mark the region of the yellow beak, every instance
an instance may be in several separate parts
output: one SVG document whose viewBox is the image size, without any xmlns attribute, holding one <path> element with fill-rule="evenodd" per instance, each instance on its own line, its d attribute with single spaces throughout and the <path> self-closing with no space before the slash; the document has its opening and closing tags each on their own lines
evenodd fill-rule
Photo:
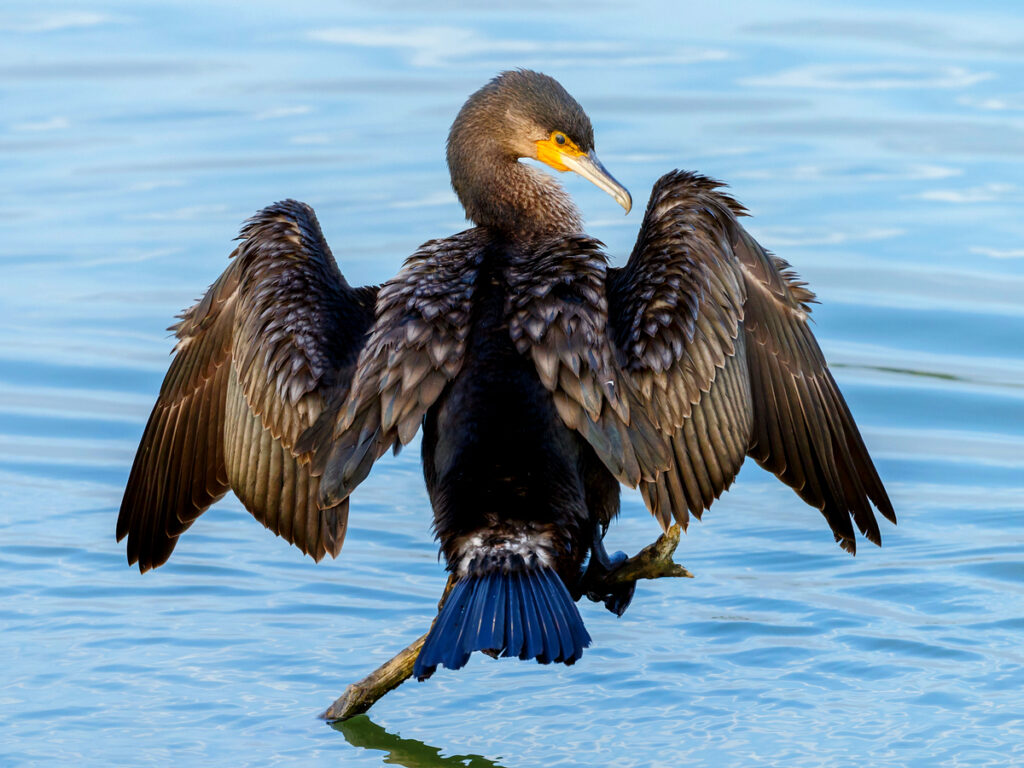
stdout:
<svg viewBox="0 0 1024 768">
<path fill-rule="evenodd" d="M 632 203 L 630 194 L 604 167 L 593 150 L 585 154 L 571 140 L 561 145 L 552 140 L 537 141 L 537 159 L 558 171 L 572 171 L 591 182 L 611 196 L 629 213 Z"/>
</svg>

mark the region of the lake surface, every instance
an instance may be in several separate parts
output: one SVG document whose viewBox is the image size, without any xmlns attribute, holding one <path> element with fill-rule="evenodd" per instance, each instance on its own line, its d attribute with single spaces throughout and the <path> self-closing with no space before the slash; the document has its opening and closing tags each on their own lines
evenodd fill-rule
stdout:
<svg viewBox="0 0 1024 768">
<path fill-rule="evenodd" d="M 658 3 L 526 4 L 514 10 L 446 2 L 428 13 L 420 3 L 140 3 L 99 0 L 87 3 L 7 2 L 0 15 L 0 765 L 441 765 L 506 766 L 1003 766 L 1024 764 L 1024 18 L 1018 2 L 991 2 L 979 12 L 932 2 L 864 2 L 857 11 L 807 2 L 695 4 Z M 626 218 L 610 198 L 578 178 L 564 181 L 618 261 L 629 252 L 652 182 L 673 167 L 696 169 L 725 180 L 752 212 L 751 232 L 794 264 L 820 296 L 815 329 L 896 506 L 900 526 L 883 524 L 884 548 L 863 544 L 856 559 L 840 552 L 820 515 L 754 464 L 681 542 L 677 556 L 698 578 L 642 583 L 621 620 L 589 602 L 580 607 L 595 642 L 573 669 L 475 657 L 465 669 L 403 686 L 339 731 L 315 718 L 336 696 L 427 628 L 443 583 L 415 446 L 380 463 L 353 498 L 350 532 L 341 557 L 318 565 L 267 532 L 230 496 L 194 524 L 166 566 L 140 577 L 114 539 L 116 511 L 138 439 L 169 361 L 168 324 L 221 272 L 242 219 L 269 203 L 290 196 L 313 204 L 344 273 L 354 285 L 385 281 L 421 242 L 465 228 L 442 161 L 447 128 L 465 97 L 498 71 L 520 65 L 554 74 L 591 114 L 603 163 L 632 191 L 637 210 Z M 635 552 L 659 533 L 637 495 L 628 493 L 610 547 Z"/>
</svg>

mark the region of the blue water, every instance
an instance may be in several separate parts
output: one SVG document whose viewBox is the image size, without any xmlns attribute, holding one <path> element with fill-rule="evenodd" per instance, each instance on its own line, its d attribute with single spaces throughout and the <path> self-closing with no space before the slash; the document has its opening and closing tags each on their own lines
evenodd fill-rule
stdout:
<svg viewBox="0 0 1024 768">
<path fill-rule="evenodd" d="M 389 0 L 373 3 L 6 2 L 0 9 L 0 723 L 0 765 L 371 765 L 632 766 L 1003 766 L 1024 764 L 1024 14 L 1017 2 L 987 2 L 982 10 L 921 1 L 859 3 L 858 11 L 809 2 L 525 4 L 515 9 Z M 644 583 L 621 620 L 590 603 L 580 606 L 595 644 L 573 669 L 474 658 L 465 669 L 401 687 L 340 732 L 315 718 L 339 693 L 426 629 L 443 584 L 415 447 L 381 462 L 353 499 L 349 537 L 339 560 L 316 565 L 265 531 L 230 497 L 196 522 L 165 567 L 140 577 L 113 538 L 116 511 L 134 450 L 167 365 L 171 341 L 163 329 L 220 273 L 241 220 L 267 203 L 290 196 L 313 204 L 345 274 L 355 284 L 383 281 L 420 242 L 464 227 L 442 160 L 447 127 L 464 98 L 498 70 L 535 67 L 558 77 L 590 112 L 604 164 L 632 191 L 638 210 L 626 218 L 609 197 L 579 179 L 565 179 L 598 236 L 620 260 L 629 251 L 650 185 L 671 167 L 698 169 L 725 180 L 755 215 L 748 225 L 764 244 L 792 261 L 820 296 L 816 330 L 895 503 L 901 524 L 882 527 L 886 546 L 843 555 L 818 513 L 754 465 L 684 539 L 677 554 L 698 578 Z M 658 529 L 635 494 L 628 494 L 611 545 L 633 552 L 655 538 Z"/>
</svg>

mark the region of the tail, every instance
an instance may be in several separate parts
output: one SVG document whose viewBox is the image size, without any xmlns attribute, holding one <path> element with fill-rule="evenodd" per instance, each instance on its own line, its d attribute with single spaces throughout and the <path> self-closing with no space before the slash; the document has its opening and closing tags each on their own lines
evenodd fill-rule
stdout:
<svg viewBox="0 0 1024 768">
<path fill-rule="evenodd" d="M 431 676 L 440 663 L 450 669 L 460 669 L 475 650 L 493 651 L 504 657 L 516 656 L 524 660 L 535 658 L 541 663 L 561 662 L 570 665 L 582 656 L 583 649 L 591 644 L 591 640 L 574 602 L 560 577 L 549 567 L 535 567 L 513 571 L 495 571 L 485 574 L 464 576 L 454 586 L 427 637 L 414 665 L 413 674 L 421 681 Z"/>
</svg>

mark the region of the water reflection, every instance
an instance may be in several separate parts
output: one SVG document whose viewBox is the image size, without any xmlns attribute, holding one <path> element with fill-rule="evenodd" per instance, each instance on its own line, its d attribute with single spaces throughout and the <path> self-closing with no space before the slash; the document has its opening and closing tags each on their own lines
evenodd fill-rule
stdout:
<svg viewBox="0 0 1024 768">
<path fill-rule="evenodd" d="M 500 764 L 476 754 L 462 755 L 442 756 L 439 748 L 433 747 L 415 739 L 407 739 L 391 733 L 375 723 L 367 715 L 359 715 L 348 720 L 332 723 L 331 727 L 341 732 L 350 745 L 363 749 L 381 751 L 387 753 L 382 762 L 386 764 L 395 764 L 413 768 L 449 768 L 456 766 L 463 768 L 503 768 Z"/>
</svg>

